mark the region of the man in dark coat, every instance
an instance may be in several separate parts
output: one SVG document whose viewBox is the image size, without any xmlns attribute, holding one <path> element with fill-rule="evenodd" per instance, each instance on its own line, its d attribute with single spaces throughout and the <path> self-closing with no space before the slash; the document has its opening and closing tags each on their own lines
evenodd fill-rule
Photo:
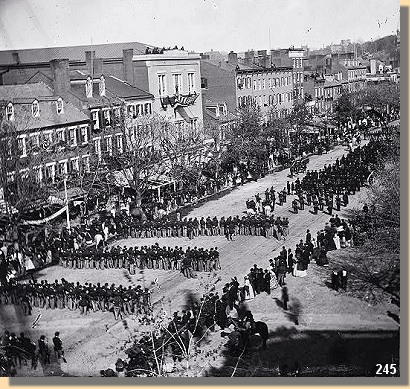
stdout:
<svg viewBox="0 0 410 389">
<path fill-rule="evenodd" d="M 64 356 L 64 351 L 62 346 L 62 342 L 60 338 L 59 337 L 59 332 L 55 332 L 55 336 L 53 337 L 53 341 L 55 356 L 58 361 L 61 358 L 65 363 L 67 362 Z"/>
</svg>

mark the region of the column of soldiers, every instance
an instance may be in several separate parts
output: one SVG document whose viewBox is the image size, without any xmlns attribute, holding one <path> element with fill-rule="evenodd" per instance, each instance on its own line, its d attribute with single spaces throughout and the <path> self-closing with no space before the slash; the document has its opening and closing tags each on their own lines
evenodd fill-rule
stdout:
<svg viewBox="0 0 410 389">
<path fill-rule="evenodd" d="M 49 309 L 59 309 L 80 310 L 81 314 L 85 315 L 90 311 L 94 312 L 99 311 L 112 311 L 116 320 L 124 315 L 137 314 L 145 314 L 151 311 L 151 301 L 150 290 L 139 285 L 127 288 L 121 285 L 98 284 L 86 283 L 83 285 L 78 282 L 69 282 L 62 278 L 60 282 L 48 283 L 47 280 L 36 281 L 31 279 L 28 283 L 19 283 L 12 281 L 6 286 L 1 287 L 0 292 L 0 300 L 2 305 L 12 304 L 21 306 L 25 315 L 31 315 L 33 307 Z"/>
<path fill-rule="evenodd" d="M 326 211 L 330 216 L 335 211 L 340 211 L 342 205 L 347 206 L 349 202 L 349 196 L 355 194 L 365 183 L 367 178 L 372 170 L 373 166 L 378 159 L 379 149 L 379 144 L 375 142 L 371 142 L 363 147 L 358 147 L 347 155 L 337 159 L 333 165 L 325 165 L 323 169 L 308 172 L 301 180 L 298 177 L 291 185 L 291 193 L 297 196 L 292 202 L 292 206 L 294 214 L 304 209 L 305 205 L 313 207 L 312 213 L 316 214 L 320 211 Z"/>
<path fill-rule="evenodd" d="M 158 243 L 151 246 L 122 247 L 118 245 L 110 248 L 106 247 L 79 248 L 78 250 L 69 250 L 61 252 L 60 259 L 62 266 L 75 269 L 91 268 L 94 269 L 107 269 L 116 268 L 127 269 L 132 276 L 139 269 L 180 270 L 186 277 L 193 277 L 192 271 L 199 271 L 208 272 L 221 269 L 219 255 L 218 247 L 208 249 L 193 247 L 188 247 L 185 251 L 180 247 L 160 247 Z"/>
<path fill-rule="evenodd" d="M 121 226 L 117 226 L 118 235 L 124 238 L 133 237 L 131 238 L 174 237 L 187 237 L 191 239 L 200 236 L 210 236 L 225 235 L 227 238 L 232 235 L 256 235 L 268 237 L 266 238 L 279 236 L 276 227 L 278 223 L 282 227 L 286 224 L 288 227 L 288 221 L 276 219 L 272 215 L 246 216 L 237 216 L 222 217 L 218 219 L 216 216 L 204 218 L 185 218 L 182 220 L 171 220 L 166 217 L 160 220 L 148 221 L 140 221 L 132 217 L 122 219 Z M 279 228 L 282 232 L 284 228 Z"/>
</svg>

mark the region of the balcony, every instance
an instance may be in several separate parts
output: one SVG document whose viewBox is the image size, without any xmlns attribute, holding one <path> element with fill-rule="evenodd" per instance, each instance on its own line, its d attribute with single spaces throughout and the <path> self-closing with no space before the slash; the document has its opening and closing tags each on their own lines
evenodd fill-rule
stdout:
<svg viewBox="0 0 410 389">
<path fill-rule="evenodd" d="M 172 108 L 176 108 L 180 106 L 185 107 L 190 106 L 194 104 L 199 95 L 195 91 L 194 93 L 186 94 L 176 94 L 172 96 L 160 97 L 161 104 L 163 109 L 166 110 L 168 105 L 172 107 Z"/>
</svg>

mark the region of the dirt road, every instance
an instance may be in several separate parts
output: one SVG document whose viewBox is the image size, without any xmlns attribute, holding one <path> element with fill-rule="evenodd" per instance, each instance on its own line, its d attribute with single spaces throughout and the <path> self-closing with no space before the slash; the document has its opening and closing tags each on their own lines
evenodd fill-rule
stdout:
<svg viewBox="0 0 410 389">
<path fill-rule="evenodd" d="M 198 237 L 191 241 L 187 238 L 129 239 L 117 242 L 121 245 L 149 245 L 157 242 L 161 245 L 192 247 L 219 247 L 222 270 L 210 275 L 199 273 L 197 279 L 187 279 L 177 272 L 158 270 L 147 270 L 130 278 L 124 271 L 116 269 L 106 270 L 85 269 L 73 270 L 56 266 L 41 271 L 38 278 L 52 281 L 63 277 L 69 281 L 112 283 L 126 285 L 143 283 L 148 286 L 157 277 L 160 286 L 153 287 L 152 298 L 157 307 L 163 306 L 169 313 L 183 309 L 187 292 L 200 294 L 207 283 L 214 283 L 217 291 L 221 292 L 224 283 L 236 275 L 240 283 L 253 264 L 266 268 L 269 258 L 273 258 L 283 246 L 294 249 L 297 242 L 304 237 L 308 227 L 315 235 L 317 230 L 322 229 L 330 216 L 326 214 L 312 215 L 307 207 L 296 215 L 290 212 L 293 196 L 290 196 L 286 204 L 275 208 L 274 216 L 288 216 L 290 221 L 290 232 L 286 242 L 251 236 L 237 236 L 229 243 L 223 236 L 211 237 Z M 112 313 L 92 313 L 86 316 L 65 309 L 49 311 L 44 309 L 38 327 L 30 331 L 35 339 L 42 333 L 47 334 L 50 340 L 54 331 L 59 330 L 65 345 L 68 363 L 60 368 L 68 375 L 98 375 L 99 370 L 112 367 L 116 359 L 123 354 L 122 347 L 124 343 L 138 327 L 136 321 L 130 318 L 123 322 L 115 322 Z M 299 330 L 394 330 L 398 325 L 386 315 L 386 309 L 392 309 L 388 303 L 373 306 L 363 301 L 330 289 L 325 282 L 329 280 L 333 252 L 330 256 L 330 267 L 326 269 L 311 265 L 306 278 L 287 277 L 286 281 L 292 306 L 299 311 Z M 223 197 L 203 204 L 189 213 L 188 217 L 241 215 L 246 208 L 245 201 L 258 192 L 262 194 L 266 188 L 272 186 L 277 190 L 283 189 L 288 179 L 289 169 L 269 175 L 260 180 L 239 187 Z M 270 295 L 263 293 L 248 303 L 256 320 L 265 320 L 272 331 L 280 327 L 290 327 L 294 325 L 292 315 L 280 308 L 281 292 L 279 288 Z M 13 306 L 1 307 L 2 319 L 0 330 L 13 326 L 15 333 L 27 328 L 27 320 Z M 310 157 L 308 170 L 317 169 L 332 163 L 346 151 L 340 146 L 326 154 Z M 349 207 L 355 206 L 362 196 L 360 192 L 353 197 Z M 54 374 L 59 375 L 60 371 L 56 368 Z M 38 310 L 34 309 L 34 318 Z"/>
</svg>

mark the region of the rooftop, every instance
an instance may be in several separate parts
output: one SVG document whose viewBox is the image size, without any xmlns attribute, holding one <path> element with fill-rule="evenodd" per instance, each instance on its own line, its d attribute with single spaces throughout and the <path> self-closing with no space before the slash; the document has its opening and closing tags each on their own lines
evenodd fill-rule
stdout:
<svg viewBox="0 0 410 389">
<path fill-rule="evenodd" d="M 0 65 L 16 65 L 22 63 L 31 63 L 48 62 L 54 59 L 60 59 L 67 58 L 71 61 L 85 61 L 85 51 L 95 51 L 95 58 L 122 58 L 124 49 L 133 49 L 135 54 L 145 54 L 146 47 L 154 47 L 152 46 L 138 42 L 126 42 L 124 43 L 117 43 L 101 44 L 57 47 L 29 49 L 11 50 L 0 51 Z"/>
<path fill-rule="evenodd" d="M 0 85 L 0 100 L 6 102 L 13 102 L 15 122 L 19 131 L 24 131 L 57 126 L 72 125 L 78 123 L 88 123 L 89 119 L 87 116 L 71 104 L 65 101 L 63 105 L 63 113 L 57 114 L 56 101 L 58 98 L 50 87 L 40 82 L 31 84 L 17 85 Z M 38 117 L 33 117 L 31 111 L 31 105 L 34 100 L 38 100 L 40 113 Z"/>
</svg>

